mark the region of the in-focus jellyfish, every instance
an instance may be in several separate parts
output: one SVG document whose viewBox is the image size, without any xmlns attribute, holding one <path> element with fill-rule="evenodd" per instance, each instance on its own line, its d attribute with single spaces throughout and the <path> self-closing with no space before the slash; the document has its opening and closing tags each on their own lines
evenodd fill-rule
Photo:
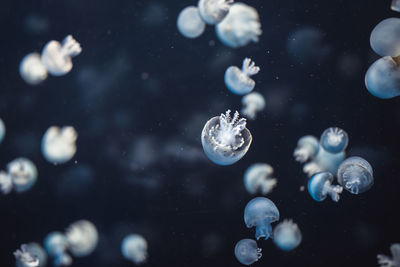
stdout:
<svg viewBox="0 0 400 267">
<path fill-rule="evenodd" d="M 294 249 L 300 244 L 302 239 L 302 235 L 298 225 L 291 220 L 284 220 L 284 221 L 280 223 L 274 228 L 273 235 L 273 240 L 275 244 L 276 245 L 281 249 L 287 251 L 293 250 Z"/>
<path fill-rule="evenodd" d="M 13 181 L 10 174 L 7 173 L 3 171 L 0 171 L 0 190 L 3 194 L 7 194 L 11 192 L 13 188 Z"/>
<path fill-rule="evenodd" d="M 396 243 L 390 246 L 392 257 L 386 256 L 387 255 L 378 254 L 377 257 L 378 264 L 383 267 L 399 267 L 400 265 L 400 244 Z"/>
<path fill-rule="evenodd" d="M 337 174 L 337 178 L 339 183 L 348 191 L 353 194 L 357 194 L 362 193 L 366 191 L 371 188 L 374 182 L 372 166 L 364 159 L 360 157 L 350 157 L 343 161 L 340 165 Z"/>
<path fill-rule="evenodd" d="M 348 144 L 348 137 L 347 133 L 343 130 L 339 128 L 335 127 L 331 127 L 327 129 L 326 129 L 321 136 L 320 141 L 322 148 L 326 150 L 326 151 L 334 154 L 339 153 L 345 150 Z"/>
<path fill-rule="evenodd" d="M 76 151 L 76 147 L 77 133 L 75 129 L 71 126 L 67 126 L 60 128 L 56 126 L 51 126 L 45 133 L 42 139 L 41 147 L 43 156 L 50 162 L 55 164 L 59 164 L 64 163 L 68 161 L 75 155 Z"/>
<path fill-rule="evenodd" d="M 250 42 L 258 42 L 260 36 L 262 32 L 258 14 L 256 9 L 245 4 L 241 3 L 236 3 L 231 6 L 228 14 L 220 23 L 216 25 L 216 30 L 218 38 L 226 45 L 233 48 L 241 47 L 246 45 Z"/>
<path fill-rule="evenodd" d="M 246 206 L 244 212 L 244 220 L 247 227 L 248 228 L 256 227 L 256 231 L 255 236 L 257 240 L 263 237 L 267 240 L 272 234 L 272 228 L 271 223 L 279 220 L 279 212 L 277 208 L 273 202 L 267 198 L 263 197 L 256 197 L 249 202 Z"/>
<path fill-rule="evenodd" d="M 262 257 L 261 248 L 258 248 L 257 245 L 256 241 L 251 239 L 243 239 L 238 242 L 235 246 L 234 252 L 236 257 L 239 262 L 245 265 L 250 265 L 254 263 L 260 259 Z"/>
<path fill-rule="evenodd" d="M 257 92 L 253 92 L 243 96 L 241 103 L 242 102 L 243 107 L 241 111 L 241 113 L 245 116 L 250 119 L 255 119 L 258 112 L 262 111 L 265 107 L 265 100 L 263 96 L 259 93 Z"/>
<path fill-rule="evenodd" d="M 60 266 L 68 266 L 72 264 L 72 260 L 71 256 L 67 254 L 68 245 L 68 241 L 66 237 L 66 236 L 59 232 L 53 232 L 49 234 L 45 237 L 44 244 L 45 249 L 50 257 L 52 258 L 53 265 L 57 267 Z"/>
<path fill-rule="evenodd" d="M 229 11 L 230 7 L 230 5 L 235 1 L 231 0 L 199 0 L 198 5 L 199 12 L 201 17 L 203 21 L 210 25 L 214 25 L 220 23 L 227 15 Z"/>
<path fill-rule="evenodd" d="M 400 56 L 400 46 L 399 48 L 400 40 L 400 18 L 389 18 L 382 21 L 377 25 L 375 27 L 371 33 L 370 38 L 370 44 L 372 49 L 379 55 L 383 57 L 386 56 L 396 57 Z"/>
<path fill-rule="evenodd" d="M 250 166 L 245 172 L 244 177 L 244 182 L 246 190 L 251 194 L 255 194 L 259 192 L 264 195 L 268 194 L 277 184 L 277 179 L 272 177 L 273 173 L 273 168 L 269 164 L 261 163 L 255 163 Z"/>
<path fill-rule="evenodd" d="M 226 69 L 224 78 L 225 84 L 230 91 L 235 94 L 242 95 L 246 94 L 250 92 L 254 89 L 255 85 L 255 81 L 249 77 L 256 74 L 261 70 L 258 66 L 255 66 L 255 62 L 248 58 L 244 58 L 242 65 L 242 70 L 235 66 L 231 66 Z"/>
<path fill-rule="evenodd" d="M 308 189 L 309 193 L 314 200 L 320 202 L 326 199 L 327 195 L 331 197 L 333 201 L 338 202 L 340 198 L 340 194 L 343 192 L 343 187 L 338 185 L 332 185 L 334 177 L 331 173 L 327 172 L 320 172 L 313 175 L 310 179 L 308 185 Z"/>
<path fill-rule="evenodd" d="M 41 58 L 40 54 L 36 53 L 30 53 L 25 56 L 22 60 L 19 66 L 19 71 L 20 75 L 25 82 L 31 85 L 36 85 L 42 82 L 47 78 L 48 74 L 47 70 L 41 60 Z"/>
<path fill-rule="evenodd" d="M 25 244 L 21 245 L 21 249 L 14 252 L 14 255 L 16 259 L 16 266 L 19 267 L 38 267 L 40 262 L 38 257 L 37 256 L 32 254 L 27 248 L 27 246 L 28 245 Z"/>
<path fill-rule="evenodd" d="M 72 62 L 72 58 L 80 54 L 82 49 L 79 43 L 69 34 L 60 44 L 58 41 L 53 40 L 48 42 L 43 49 L 41 58 L 42 62 L 46 68 L 49 73 L 55 76 L 61 76 L 66 74 L 71 70 L 73 66 Z"/>
<path fill-rule="evenodd" d="M 98 243 L 98 232 L 94 224 L 86 220 L 81 220 L 71 224 L 67 229 L 65 235 L 67 239 L 68 243 L 68 247 L 71 252 L 73 256 L 80 257 L 86 256 L 93 252 L 96 247 Z"/>
<path fill-rule="evenodd" d="M 122 254 L 124 258 L 133 262 L 136 264 L 140 264 L 145 262 L 147 258 L 147 247 L 148 249 L 147 241 L 141 235 L 135 234 L 130 234 L 124 238 L 122 243 L 121 250 Z"/>
<path fill-rule="evenodd" d="M 246 127 L 246 119 L 242 118 L 239 118 L 239 113 L 236 111 L 232 119 L 230 115 L 230 109 L 226 113 L 212 118 L 206 123 L 202 131 L 201 138 L 203 148 L 205 153 L 210 160 L 219 165 L 230 165 L 238 161 L 245 155 L 249 148 L 252 141 L 252 137 L 250 132 Z"/>
<path fill-rule="evenodd" d="M 400 0 L 392 0 L 391 7 L 392 10 L 395 11 L 400 12 Z"/>
<path fill-rule="evenodd" d="M 200 36 L 204 32 L 205 28 L 205 24 L 201 18 L 197 7 L 193 6 L 188 6 L 181 11 L 178 16 L 177 23 L 177 27 L 180 33 L 184 36 L 188 38 L 196 38 Z"/>
<path fill-rule="evenodd" d="M 36 183 L 37 177 L 37 171 L 36 167 L 33 162 L 25 158 L 18 158 L 7 164 L 7 174 L 12 178 L 13 187 L 16 192 L 24 192 L 28 190 Z"/>
</svg>

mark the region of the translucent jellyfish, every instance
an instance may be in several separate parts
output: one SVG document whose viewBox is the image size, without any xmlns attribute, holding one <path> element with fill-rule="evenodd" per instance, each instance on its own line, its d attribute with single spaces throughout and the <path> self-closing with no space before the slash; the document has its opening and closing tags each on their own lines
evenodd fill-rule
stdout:
<svg viewBox="0 0 400 267">
<path fill-rule="evenodd" d="M 256 117 L 257 112 L 258 112 L 262 111 L 265 107 L 265 102 L 264 97 L 259 93 L 257 92 L 253 92 L 246 95 L 242 98 L 242 103 L 243 107 L 241 111 L 241 113 L 245 116 L 250 119 L 255 119 Z"/>
<path fill-rule="evenodd" d="M 177 27 L 180 33 L 184 36 L 188 38 L 196 38 L 200 36 L 204 32 L 205 28 L 205 24 L 201 18 L 197 7 L 193 6 L 188 6 L 181 11 L 178 16 L 177 23 Z"/>
<path fill-rule="evenodd" d="M 136 264 L 140 264 L 145 262 L 147 258 L 147 246 L 148 248 L 147 242 L 141 235 L 135 234 L 130 234 L 124 238 L 122 243 L 121 250 L 122 254 L 124 258 L 133 262 Z"/>
<path fill-rule="evenodd" d="M 71 224 L 67 229 L 65 235 L 67 239 L 68 243 L 68 247 L 72 254 L 77 257 L 81 257 L 86 256 L 93 252 L 96 247 L 98 243 L 98 232 L 94 224 L 86 220 L 81 220 Z"/>
<path fill-rule="evenodd" d="M 201 17 L 203 21 L 210 25 L 214 25 L 220 23 L 227 15 L 229 11 L 230 7 L 230 5 L 235 1 L 231 0 L 199 0 L 198 5 L 199 12 Z"/>
<path fill-rule="evenodd" d="M 334 177 L 331 173 L 327 172 L 320 172 L 313 175 L 310 179 L 308 185 L 308 189 L 309 193 L 314 200 L 320 202 L 326 199 L 327 195 L 331 197 L 333 201 L 338 202 L 340 198 L 340 194 L 343 192 L 343 187 L 338 185 L 332 185 Z"/>
<path fill-rule="evenodd" d="M 375 27 L 371 33 L 370 37 L 370 41 L 371 47 L 376 53 L 383 57 L 386 56 L 396 57 L 400 56 L 400 36 L 399 38 L 400 32 L 400 18 L 389 18 L 382 21 Z"/>
<path fill-rule="evenodd" d="M 66 237 L 66 236 L 59 232 L 53 232 L 49 234 L 45 237 L 44 244 L 45 249 L 50 257 L 52 258 L 53 265 L 57 267 L 60 266 L 68 266 L 72 264 L 72 260 L 71 256 L 67 254 L 68 245 L 68 241 Z"/>
<path fill-rule="evenodd" d="M 217 35 L 221 41 L 226 45 L 233 48 L 241 47 L 246 45 L 250 42 L 258 42 L 259 38 L 258 38 L 262 33 L 261 29 L 261 25 L 259 21 L 259 16 L 256 9 L 245 4 L 241 3 L 236 3 L 231 6 L 228 14 L 216 27 Z"/>
<path fill-rule="evenodd" d="M 22 244 L 24 245 L 21 245 L 21 249 L 14 252 L 14 255 L 16 259 L 16 266 L 19 267 L 38 267 L 40 262 L 39 263 L 39 258 L 35 255 L 34 255 L 27 249 L 27 245 L 26 244 Z"/>
<path fill-rule="evenodd" d="M 22 60 L 19 66 L 19 72 L 23 80 L 27 83 L 31 85 L 36 85 L 42 82 L 46 79 L 48 75 L 47 70 L 41 60 L 41 58 L 40 54 L 36 53 L 30 53 L 25 56 Z"/>
<path fill-rule="evenodd" d="M 13 187 L 16 192 L 24 192 L 28 190 L 36 183 L 37 177 L 37 171 L 36 167 L 33 162 L 25 158 L 18 158 L 7 164 L 7 174 L 12 178 Z"/>
<path fill-rule="evenodd" d="M 309 160 L 314 158 L 317 154 L 319 150 L 319 144 L 318 139 L 313 136 L 309 135 L 308 135 L 299 139 L 298 143 L 293 155 L 294 155 L 296 161 L 303 163 Z"/>
<path fill-rule="evenodd" d="M 235 94 L 242 95 L 247 94 L 253 90 L 255 86 L 255 81 L 249 77 L 256 74 L 261 70 L 258 66 L 255 66 L 255 62 L 248 58 L 244 58 L 241 71 L 237 66 L 232 66 L 228 67 L 226 71 L 224 76 L 225 84 L 230 91 Z"/>
<path fill-rule="evenodd" d="M 210 160 L 219 165 L 230 165 L 238 161 L 245 155 L 249 148 L 252 141 L 252 137 L 250 132 L 246 127 L 246 119 L 242 118 L 239 119 L 239 113 L 236 111 L 232 119 L 230 115 L 230 109 L 226 113 L 212 118 L 206 123 L 202 131 L 201 138 L 203 148 L 205 153 Z"/>
<path fill-rule="evenodd" d="M 277 184 L 277 179 L 272 178 L 273 172 L 273 168 L 269 164 L 261 163 L 255 163 L 250 166 L 245 172 L 244 177 L 244 182 L 246 190 L 251 194 L 255 194 L 259 192 L 264 195 L 268 194 Z"/>
<path fill-rule="evenodd" d="M 256 227 L 256 231 L 255 236 L 258 241 L 262 237 L 264 237 L 266 241 L 272 234 L 272 228 L 271 223 L 279 220 L 279 212 L 277 208 L 273 202 L 267 198 L 263 197 L 256 197 L 249 202 L 246 206 L 244 212 L 244 220 L 246 224 L 247 228 Z"/>
<path fill-rule="evenodd" d="M 25 245 L 25 250 L 31 254 L 31 255 L 35 256 L 39 259 L 39 263 L 38 267 L 45 267 L 47 263 L 47 256 L 46 252 L 42 247 L 42 246 L 37 243 L 33 242 Z M 19 267 L 18 265 L 17 267 Z"/>
<path fill-rule="evenodd" d="M 281 249 L 287 251 L 293 250 L 294 249 L 300 244 L 302 239 L 302 235 L 298 225 L 291 220 L 284 220 L 284 221 L 280 223 L 274 228 L 273 235 L 273 240 L 275 244 L 276 245 Z"/>
<path fill-rule="evenodd" d="M 236 257 L 239 262 L 245 265 L 250 265 L 254 263 L 260 259 L 262 257 L 261 248 L 258 248 L 257 245 L 256 241 L 251 239 L 243 239 L 238 242 L 235 246 L 234 252 Z"/>
<path fill-rule="evenodd" d="M 69 34 L 60 44 L 58 41 L 53 40 L 48 42 L 43 49 L 41 58 L 42 62 L 46 68 L 49 73 L 55 76 L 61 76 L 66 74 L 71 71 L 73 66 L 72 62 L 72 58 L 80 54 L 82 49 L 79 43 Z"/>
<path fill-rule="evenodd" d="M 343 130 L 339 128 L 335 127 L 331 127 L 327 129 L 326 129 L 321 136 L 320 141 L 321 146 L 328 152 L 332 153 L 334 154 L 339 153 L 345 150 L 348 144 L 348 137 L 347 133 Z"/>
<path fill-rule="evenodd" d="M 392 10 L 395 11 L 400 12 L 400 0 L 392 0 L 391 7 Z"/>
<path fill-rule="evenodd" d="M 7 194 L 11 192 L 13 188 L 13 181 L 10 174 L 7 173 L 3 171 L 0 171 L 0 190 L 3 194 Z"/>
<path fill-rule="evenodd" d="M 380 254 L 377 255 L 377 260 L 379 265 L 383 267 L 399 267 L 400 265 L 400 244 L 396 243 L 390 246 L 391 254 L 392 254 L 392 258 L 388 256 Z"/>
<path fill-rule="evenodd" d="M 364 159 L 360 157 L 350 157 L 343 161 L 340 165 L 337 174 L 337 178 L 339 183 L 348 191 L 353 194 L 357 194 L 362 193 L 370 189 L 374 182 L 372 166 Z"/>
<path fill-rule="evenodd" d="M 56 126 L 51 126 L 45 133 L 42 139 L 41 147 L 43 156 L 50 162 L 55 164 L 59 164 L 64 163 L 70 160 L 75 154 L 77 149 L 76 147 L 77 133 L 75 129 L 71 126 L 67 126 L 60 128 Z"/>
</svg>

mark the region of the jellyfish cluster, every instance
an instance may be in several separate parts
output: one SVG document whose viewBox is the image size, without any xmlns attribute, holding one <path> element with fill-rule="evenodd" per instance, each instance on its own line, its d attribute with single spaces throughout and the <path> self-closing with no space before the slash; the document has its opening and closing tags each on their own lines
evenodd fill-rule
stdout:
<svg viewBox="0 0 400 267">
<path fill-rule="evenodd" d="M 60 164 L 65 163 L 71 159 L 75 154 L 77 149 L 76 145 L 76 141 L 78 136 L 76 130 L 71 126 L 66 126 L 61 128 L 56 126 L 51 126 L 47 130 L 43 136 L 41 145 L 42 153 L 46 160 L 54 164 Z"/>
<path fill-rule="evenodd" d="M 141 264 L 145 262 L 148 256 L 147 249 L 148 249 L 148 245 L 146 239 L 142 236 L 138 234 L 130 234 L 125 237 L 122 242 L 121 248 L 121 252 L 124 258 L 136 264 Z"/>
</svg>

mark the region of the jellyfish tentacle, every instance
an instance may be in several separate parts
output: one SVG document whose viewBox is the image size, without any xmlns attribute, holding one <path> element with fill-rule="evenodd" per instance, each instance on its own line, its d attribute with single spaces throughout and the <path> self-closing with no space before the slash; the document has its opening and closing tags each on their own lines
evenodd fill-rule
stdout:
<svg viewBox="0 0 400 267">
<path fill-rule="evenodd" d="M 72 36 L 73 35 L 69 35 L 63 40 L 61 50 L 64 56 L 74 57 L 78 55 L 82 52 L 82 49 L 80 45 Z"/>
</svg>

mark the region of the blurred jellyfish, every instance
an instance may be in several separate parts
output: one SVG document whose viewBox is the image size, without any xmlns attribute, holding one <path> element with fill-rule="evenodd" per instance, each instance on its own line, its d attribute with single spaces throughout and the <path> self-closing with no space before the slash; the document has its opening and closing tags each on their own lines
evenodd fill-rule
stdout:
<svg viewBox="0 0 400 267">
<path fill-rule="evenodd" d="M 181 11 L 178 16 L 177 23 L 177 27 L 180 33 L 184 36 L 188 38 L 196 38 L 200 36 L 204 32 L 205 28 L 205 24 L 201 18 L 197 7 L 193 6 L 188 6 Z"/>
<path fill-rule="evenodd" d="M 2 119 L 0 119 L 0 143 L 2 142 L 5 136 L 6 132 L 5 124 L 4 123 Z"/>
<path fill-rule="evenodd" d="M 3 194 L 7 194 L 11 192 L 13 187 L 13 182 L 11 176 L 7 173 L 3 171 L 0 171 L 0 190 Z"/>
<path fill-rule="evenodd" d="M 241 71 L 237 66 L 231 66 L 227 68 L 224 78 L 225 84 L 230 91 L 235 94 L 242 95 L 247 94 L 253 90 L 255 86 L 255 81 L 249 77 L 256 74 L 261 70 L 258 66 L 255 66 L 255 62 L 248 58 L 244 58 Z"/>
<path fill-rule="evenodd" d="M 55 164 L 59 164 L 64 163 L 70 160 L 75 154 L 77 149 L 75 143 L 77 139 L 77 133 L 75 129 L 71 126 L 67 126 L 60 128 L 56 126 L 52 126 L 46 131 L 42 139 L 41 147 L 43 156 L 50 162 Z"/>
<path fill-rule="evenodd" d="M 253 92 L 246 95 L 242 98 L 242 103 L 243 107 L 241 111 L 242 114 L 248 118 L 254 120 L 256 117 L 257 112 L 258 112 L 262 111 L 265 107 L 265 102 L 264 98 L 260 93 L 256 92 Z"/>
<path fill-rule="evenodd" d="M 21 245 L 21 249 L 14 252 L 14 255 L 16 259 L 16 266 L 19 267 L 38 267 L 40 263 L 38 256 L 32 254 L 28 249 L 26 244 L 22 244 L 24 245 Z"/>
<path fill-rule="evenodd" d="M 47 256 L 46 252 L 42 247 L 42 246 L 37 243 L 33 242 L 30 243 L 25 245 L 25 250 L 31 254 L 31 255 L 35 256 L 39 259 L 39 263 L 38 267 L 45 267 L 47 263 Z M 18 265 L 17 267 L 19 267 Z"/>
<path fill-rule="evenodd" d="M 122 243 L 121 250 L 122 254 L 124 258 L 133 262 L 136 264 L 140 264 L 145 262 L 147 258 L 147 246 L 148 248 L 147 242 L 141 235 L 135 234 L 130 234 L 124 238 Z"/>
<path fill-rule="evenodd" d="M 238 161 L 245 155 L 249 148 L 252 141 L 252 137 L 250 132 L 246 127 L 246 119 L 242 118 L 239 119 L 239 113 L 236 111 L 232 119 L 230 115 L 230 109 L 226 113 L 212 118 L 206 123 L 202 131 L 201 138 L 203 148 L 205 153 L 210 160 L 219 165 L 230 165 Z"/>
<path fill-rule="evenodd" d="M 340 194 L 343 192 L 343 187 L 338 185 L 332 185 L 334 178 L 332 174 L 328 172 L 318 172 L 311 177 L 308 184 L 308 189 L 309 193 L 314 200 L 320 202 L 326 199 L 327 195 L 331 197 L 333 201 L 338 202 L 340 198 Z"/>
<path fill-rule="evenodd" d="M 275 244 L 276 245 L 281 249 L 287 251 L 293 250 L 294 249 L 300 244 L 302 239 L 302 235 L 298 225 L 291 220 L 284 220 L 284 221 L 278 224 L 274 229 L 273 236 L 273 240 Z"/>
<path fill-rule="evenodd" d="M 400 265 L 400 244 L 396 243 L 390 246 L 391 254 L 392 254 L 392 258 L 388 256 L 380 254 L 377 255 L 377 260 L 379 265 L 383 267 L 399 267 Z"/>
<path fill-rule="evenodd" d="M 364 159 L 360 157 L 350 157 L 343 161 L 340 165 L 337 174 L 337 178 L 339 183 L 348 191 L 353 194 L 357 194 L 362 193 L 370 189 L 374 183 L 373 172 L 371 165 Z"/>
<path fill-rule="evenodd" d="M 234 1 L 232 0 L 199 0 L 198 5 L 199 12 L 201 17 L 203 21 L 210 25 L 214 25 L 219 23 L 226 17 L 229 12 L 230 6 Z"/>
<path fill-rule="evenodd" d="M 66 74 L 71 71 L 73 65 L 72 62 L 72 58 L 80 54 L 82 50 L 80 44 L 69 34 L 62 42 L 61 44 L 57 41 L 52 40 L 47 43 L 43 49 L 41 58 L 42 62 L 46 68 L 49 73 L 55 76 L 61 76 Z"/>
<path fill-rule="evenodd" d="M 247 227 L 248 228 L 256 227 L 256 231 L 255 236 L 258 241 L 262 237 L 264 237 L 266 241 L 272 234 L 272 228 L 271 223 L 279 220 L 279 212 L 277 208 L 273 202 L 267 198 L 263 197 L 256 197 L 249 202 L 246 206 L 244 212 L 244 220 Z"/>
<path fill-rule="evenodd" d="M 251 194 L 255 194 L 259 192 L 264 195 L 265 195 L 271 192 L 273 188 L 277 185 L 277 179 L 273 178 L 272 179 L 273 169 L 269 164 L 261 163 L 255 163 L 250 166 L 245 172 L 244 177 L 244 182 L 246 190 Z"/>
<path fill-rule="evenodd" d="M 395 11 L 400 12 L 400 0 L 392 0 L 391 7 L 392 10 Z"/>
<path fill-rule="evenodd" d="M 22 60 L 19 66 L 19 72 L 23 80 L 27 83 L 31 85 L 36 85 L 42 82 L 46 79 L 48 75 L 47 70 L 43 63 L 42 63 L 40 54 L 36 53 L 30 53 L 25 56 Z"/>
<path fill-rule="evenodd" d="M 52 258 L 53 265 L 57 267 L 60 266 L 68 266 L 72 264 L 72 260 L 71 256 L 67 254 L 68 245 L 68 241 L 66 236 L 59 232 L 51 232 L 51 233 L 47 235 L 44 241 L 44 245 L 45 249 L 50 257 Z"/>
<path fill-rule="evenodd" d="M 93 252 L 96 247 L 98 243 L 98 232 L 94 224 L 86 220 L 81 220 L 71 224 L 67 229 L 65 235 L 68 242 L 68 247 L 72 254 L 77 257 L 81 257 L 86 256 Z"/>
<path fill-rule="evenodd" d="M 396 57 L 400 56 L 400 46 L 399 48 L 400 40 L 400 18 L 389 18 L 382 21 L 377 25 L 375 27 L 371 33 L 370 38 L 370 44 L 372 49 L 379 55 L 383 57 L 385 56 Z"/>
<path fill-rule="evenodd" d="M 246 45 L 250 42 L 258 42 L 260 36 L 262 32 L 261 29 L 261 25 L 259 21 L 259 16 L 256 9 L 245 4 L 241 3 L 236 3 L 231 6 L 228 14 L 216 27 L 217 35 L 221 42 L 230 47 L 234 48 L 241 47 Z"/>
<path fill-rule="evenodd" d="M 348 137 L 347 133 L 343 130 L 339 128 L 335 127 L 330 127 L 324 131 L 320 138 L 320 142 L 323 149 L 324 149 L 328 152 L 335 154 L 345 150 L 348 144 Z"/>
<path fill-rule="evenodd" d="M 37 177 L 37 171 L 36 167 L 33 162 L 25 158 L 18 158 L 7 164 L 7 174 L 11 177 L 12 181 L 12 186 L 16 192 L 24 192 L 28 190 L 36 183 Z M 4 175 L 3 178 L 4 180 Z"/>
<path fill-rule="evenodd" d="M 243 239 L 238 242 L 235 246 L 234 252 L 236 257 L 239 262 L 245 265 L 250 265 L 254 263 L 260 259 L 262 257 L 261 248 L 258 248 L 257 245 L 256 241 L 251 239 Z"/>
</svg>

